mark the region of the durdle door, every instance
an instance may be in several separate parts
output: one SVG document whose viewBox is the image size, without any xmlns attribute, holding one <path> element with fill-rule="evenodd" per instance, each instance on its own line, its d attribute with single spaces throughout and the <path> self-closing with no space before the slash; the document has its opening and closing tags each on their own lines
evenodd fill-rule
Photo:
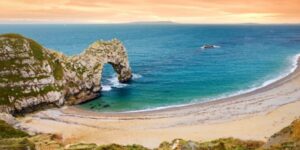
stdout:
<svg viewBox="0 0 300 150">
<path fill-rule="evenodd" d="M 17 34 L 4 34 L 0 36 L 0 113 L 9 113 L 14 114 L 30 112 L 36 110 L 50 107 L 76 104 L 90 100 L 98 96 L 101 89 L 101 76 L 103 67 L 105 63 L 111 64 L 118 75 L 119 82 L 128 82 L 132 77 L 131 69 L 129 65 L 128 58 L 125 48 L 120 41 L 114 39 L 110 41 L 97 41 L 92 44 L 79 55 L 70 57 L 64 55 L 55 51 L 45 48 L 33 40 Z"/>
</svg>

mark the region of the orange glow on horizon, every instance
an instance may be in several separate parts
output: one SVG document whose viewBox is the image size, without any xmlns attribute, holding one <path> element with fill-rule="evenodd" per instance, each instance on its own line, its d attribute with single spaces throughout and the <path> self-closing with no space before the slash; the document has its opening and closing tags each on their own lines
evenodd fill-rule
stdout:
<svg viewBox="0 0 300 150">
<path fill-rule="evenodd" d="M 201 23 L 205 24 L 210 23 L 300 23 L 300 0 L 254 0 L 250 1 L 238 0 L 57 0 L 53 1 L 47 0 L 0 0 L 0 23 L 118 23 L 142 21 L 171 21 L 181 23 Z"/>
</svg>

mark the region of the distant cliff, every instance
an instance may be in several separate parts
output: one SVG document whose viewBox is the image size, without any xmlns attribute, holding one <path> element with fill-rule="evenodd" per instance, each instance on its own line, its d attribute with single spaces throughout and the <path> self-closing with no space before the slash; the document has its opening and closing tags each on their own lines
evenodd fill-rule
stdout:
<svg viewBox="0 0 300 150">
<path fill-rule="evenodd" d="M 85 50 L 81 54 L 76 56 L 68 57 L 62 54 L 48 49 L 42 46 L 33 40 L 17 34 L 4 34 L 0 36 L 0 112 L 11 113 L 29 112 L 43 107 L 69 105 L 76 104 L 90 100 L 98 96 L 101 89 L 101 76 L 103 67 L 105 63 L 111 64 L 117 73 L 120 82 L 126 82 L 130 80 L 132 76 L 125 48 L 120 41 L 116 40 L 108 41 L 97 41 L 92 44 Z"/>
</svg>

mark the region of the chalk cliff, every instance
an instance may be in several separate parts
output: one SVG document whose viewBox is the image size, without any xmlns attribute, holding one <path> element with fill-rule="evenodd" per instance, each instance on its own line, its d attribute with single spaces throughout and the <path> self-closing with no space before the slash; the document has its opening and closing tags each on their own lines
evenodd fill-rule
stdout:
<svg viewBox="0 0 300 150">
<path fill-rule="evenodd" d="M 90 100 L 98 96 L 101 89 L 101 76 L 103 67 L 105 63 L 111 64 L 118 75 L 119 82 L 126 82 L 130 80 L 132 76 L 125 48 L 120 41 L 115 39 L 110 41 L 97 41 L 92 44 L 79 55 L 70 57 L 64 55 L 55 51 L 45 48 L 33 40 L 17 34 L 4 34 L 0 36 L 0 112 L 9 113 L 13 114 L 23 112 L 28 112 L 45 107 L 59 106 L 76 104 Z"/>
</svg>

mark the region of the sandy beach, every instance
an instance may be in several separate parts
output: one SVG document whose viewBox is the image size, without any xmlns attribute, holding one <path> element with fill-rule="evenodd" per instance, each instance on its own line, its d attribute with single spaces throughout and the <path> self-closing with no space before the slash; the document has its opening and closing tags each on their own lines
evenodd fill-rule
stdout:
<svg viewBox="0 0 300 150">
<path fill-rule="evenodd" d="M 112 143 L 125 144 L 140 144 L 150 148 L 156 147 L 163 141 L 170 141 L 176 138 L 180 138 L 198 141 L 203 141 L 225 137 L 233 137 L 243 139 L 265 140 L 273 134 L 289 124 L 300 115 L 300 69 L 298 66 L 294 72 L 283 78 L 271 84 L 251 92 L 210 102 L 185 106 L 145 112 L 119 113 L 99 113 L 80 109 L 75 106 L 71 106 L 60 108 L 46 110 L 18 118 L 20 122 L 18 126 L 32 132 L 53 133 L 61 135 L 65 144 L 82 142 L 87 143 L 108 144 Z"/>
</svg>

